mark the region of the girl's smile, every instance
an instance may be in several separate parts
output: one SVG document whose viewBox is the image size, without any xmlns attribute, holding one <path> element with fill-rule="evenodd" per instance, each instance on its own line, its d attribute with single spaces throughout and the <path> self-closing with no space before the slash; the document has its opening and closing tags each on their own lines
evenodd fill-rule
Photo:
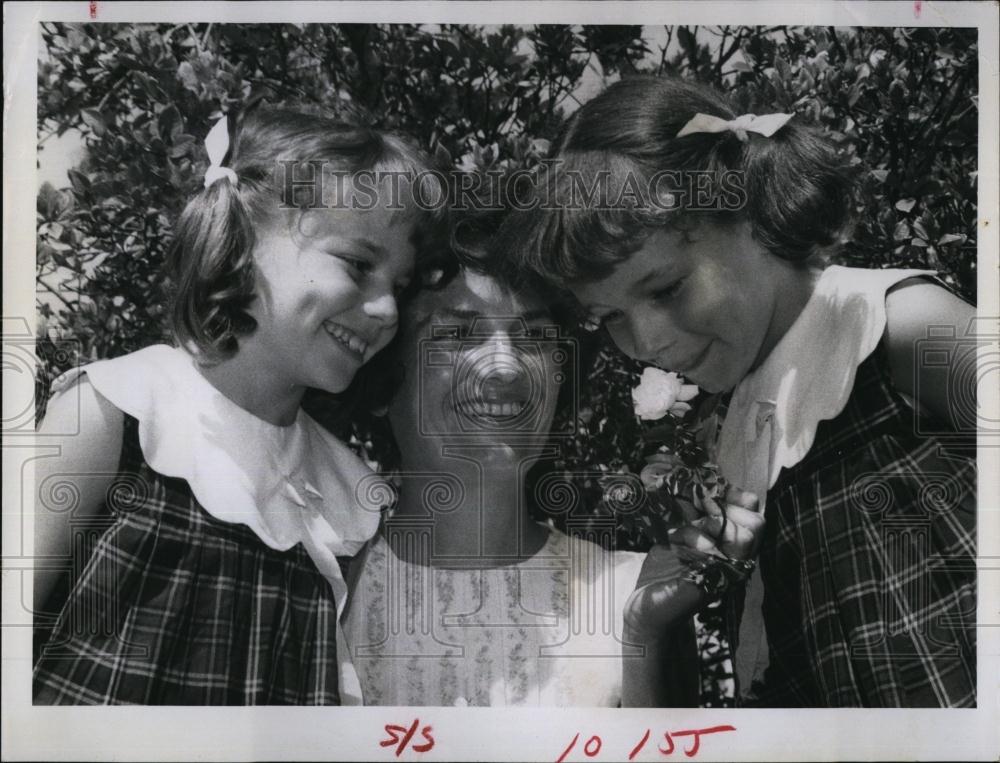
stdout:
<svg viewBox="0 0 1000 763">
<path fill-rule="evenodd" d="M 778 259 L 756 243 L 746 223 L 724 225 L 702 222 L 691 231 L 660 229 L 653 232 L 637 252 L 617 266 L 609 276 L 596 282 L 570 284 L 571 289 L 589 315 L 588 326 L 603 325 L 621 350 L 632 357 L 684 375 L 689 381 L 713 393 L 730 389 L 769 354 L 809 298 L 815 275 L 810 269 Z"/>
<path fill-rule="evenodd" d="M 241 338 L 239 353 L 225 364 L 236 383 L 227 386 L 228 394 L 244 407 L 277 424 L 293 421 L 305 388 L 312 387 L 334 393 L 344 392 L 361 366 L 390 341 L 398 326 L 397 296 L 408 283 L 414 264 L 413 221 L 382 204 L 368 210 L 326 209 L 301 213 L 295 211 L 271 224 L 262 226 L 255 245 L 255 298 L 248 311 L 257 322 L 256 330 Z M 204 372 L 217 383 L 221 368 Z"/>
<path fill-rule="evenodd" d="M 360 363 L 364 363 L 368 356 L 368 349 L 373 340 L 363 338 L 343 325 L 333 321 L 326 321 L 324 327 L 329 335 L 336 340 L 348 354 Z"/>
<path fill-rule="evenodd" d="M 712 348 L 713 342 L 709 341 L 704 350 L 691 360 L 678 360 L 676 372 L 693 381 L 699 374 L 702 365 L 706 360 Z"/>
</svg>

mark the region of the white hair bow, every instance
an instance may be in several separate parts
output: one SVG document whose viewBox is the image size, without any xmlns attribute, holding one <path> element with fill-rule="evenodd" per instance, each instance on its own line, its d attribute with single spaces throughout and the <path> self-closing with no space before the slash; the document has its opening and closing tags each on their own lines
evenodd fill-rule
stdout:
<svg viewBox="0 0 1000 763">
<path fill-rule="evenodd" d="M 677 134 L 677 138 L 692 134 L 703 133 L 717 133 L 731 131 L 743 142 L 747 141 L 749 132 L 757 133 L 765 137 L 771 137 L 791 119 L 794 115 L 779 113 L 760 116 L 752 114 L 741 115 L 732 120 L 727 120 L 714 116 L 701 113 L 697 113 Z"/>
<path fill-rule="evenodd" d="M 216 123 L 205 138 L 205 145 L 210 163 L 205 173 L 204 180 L 204 187 L 207 188 L 217 181 L 224 178 L 234 185 L 238 185 L 238 177 L 233 169 L 221 166 L 228 152 L 230 143 L 227 116 L 223 115 Z"/>
</svg>

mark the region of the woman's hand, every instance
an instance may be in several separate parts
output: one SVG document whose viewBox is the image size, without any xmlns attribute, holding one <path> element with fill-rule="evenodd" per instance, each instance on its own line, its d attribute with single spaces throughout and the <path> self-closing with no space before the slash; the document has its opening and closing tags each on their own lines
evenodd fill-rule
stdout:
<svg viewBox="0 0 1000 763">
<path fill-rule="evenodd" d="M 756 496 L 730 487 L 725 494 L 726 511 L 705 495 L 690 507 L 689 523 L 672 533 L 670 546 L 657 545 L 647 554 L 634 591 L 629 598 L 624 609 L 624 642 L 642 646 L 642 656 L 624 659 L 622 706 L 630 707 L 696 706 L 698 690 L 696 676 L 689 687 L 681 680 L 665 680 L 665 677 L 686 675 L 681 668 L 696 658 L 692 635 L 688 649 L 679 649 L 679 641 L 671 638 L 682 634 L 685 627 L 691 635 L 690 618 L 707 596 L 702 588 L 685 578 L 691 564 L 712 555 L 747 560 L 757 553 L 764 522 L 758 513 Z"/>
<path fill-rule="evenodd" d="M 627 600 L 624 611 L 625 642 L 649 644 L 666 638 L 670 627 L 693 613 L 700 603 L 702 595 L 699 589 L 683 579 L 687 566 L 672 546 L 657 545 L 650 550 L 645 559 L 634 591 Z"/>
</svg>

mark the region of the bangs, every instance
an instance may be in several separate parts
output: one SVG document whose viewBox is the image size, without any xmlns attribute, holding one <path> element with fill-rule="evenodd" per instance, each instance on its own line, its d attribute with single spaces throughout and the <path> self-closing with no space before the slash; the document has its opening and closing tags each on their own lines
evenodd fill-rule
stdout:
<svg viewBox="0 0 1000 763">
<path fill-rule="evenodd" d="M 331 123 L 323 135 L 302 135 L 302 145 L 287 146 L 282 155 L 315 157 L 299 163 L 280 157 L 277 163 L 279 171 L 273 181 L 273 189 L 285 207 L 305 211 L 351 207 L 357 201 L 359 210 L 384 205 L 390 213 L 391 224 L 413 225 L 414 229 L 412 240 L 416 248 L 418 264 L 434 249 L 439 248 L 444 237 L 443 225 L 446 218 L 448 192 L 446 176 L 432 164 L 425 154 L 401 137 L 343 123 Z"/>
<path fill-rule="evenodd" d="M 447 177 L 440 169 L 433 166 L 423 153 L 416 150 L 405 141 L 392 135 L 384 135 L 382 139 L 381 151 L 369 167 L 377 177 L 381 175 L 392 175 L 406 178 L 407 189 L 401 189 L 401 196 L 412 203 L 401 204 L 409 214 L 432 212 L 440 218 L 447 205 L 448 195 Z"/>
<path fill-rule="evenodd" d="M 659 229 L 692 229 L 702 222 L 725 223 L 741 218 L 746 201 L 739 177 L 713 154 L 706 170 L 690 170 L 682 162 L 679 169 L 667 170 L 628 155 L 613 151 L 567 150 L 557 159 L 543 164 L 530 212 L 515 215 L 517 229 L 509 233 L 520 264 L 556 284 L 600 281 L 643 246 L 650 234 Z"/>
<path fill-rule="evenodd" d="M 384 150 L 370 168 L 376 177 L 402 177 L 402 182 L 394 182 L 388 192 L 399 197 L 392 200 L 392 221 L 414 225 L 413 239 L 416 253 L 414 285 L 425 282 L 428 272 L 436 268 L 442 251 L 447 245 L 447 211 L 448 189 L 446 176 L 427 161 L 424 156 L 413 149 L 404 141 L 389 135 L 384 137 Z M 384 180 L 377 183 L 381 193 L 387 184 Z"/>
<path fill-rule="evenodd" d="M 539 184 L 539 197 L 529 212 L 512 214 L 521 232 L 521 240 L 513 246 L 524 266 L 538 273 L 547 280 L 559 283 L 600 280 L 641 247 L 652 231 L 668 224 L 677 211 L 670 207 L 669 200 L 655 198 L 649 186 L 651 174 L 645 166 L 625 156 L 608 151 L 567 152 L 559 161 L 545 165 Z"/>
</svg>

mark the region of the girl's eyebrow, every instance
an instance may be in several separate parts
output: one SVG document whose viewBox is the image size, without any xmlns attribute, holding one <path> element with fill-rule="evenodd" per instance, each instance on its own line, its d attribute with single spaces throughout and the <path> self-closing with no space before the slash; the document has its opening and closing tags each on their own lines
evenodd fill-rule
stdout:
<svg viewBox="0 0 1000 763">
<path fill-rule="evenodd" d="M 366 250 L 376 256 L 383 256 L 386 251 L 385 247 L 370 238 L 364 237 L 352 237 L 339 234 L 335 232 L 331 232 L 320 240 L 328 243 L 344 243 L 357 248 Z"/>
<path fill-rule="evenodd" d="M 368 238 L 354 238 L 349 240 L 355 245 L 368 250 L 373 254 L 379 256 L 384 255 L 385 249 L 383 246 Z"/>
<path fill-rule="evenodd" d="M 650 285 L 651 282 L 655 282 L 659 280 L 673 280 L 676 274 L 670 272 L 669 267 L 659 267 L 651 270 L 634 283 L 630 289 L 631 294 L 637 294 L 641 292 Z"/>
</svg>

